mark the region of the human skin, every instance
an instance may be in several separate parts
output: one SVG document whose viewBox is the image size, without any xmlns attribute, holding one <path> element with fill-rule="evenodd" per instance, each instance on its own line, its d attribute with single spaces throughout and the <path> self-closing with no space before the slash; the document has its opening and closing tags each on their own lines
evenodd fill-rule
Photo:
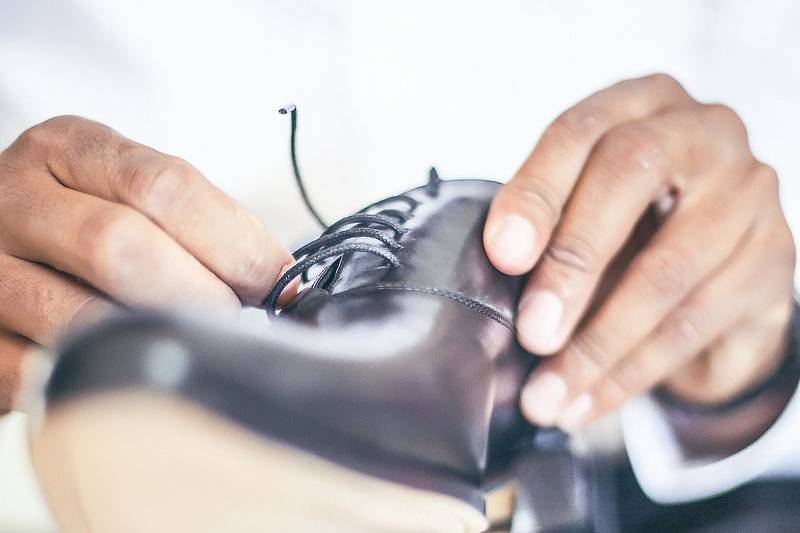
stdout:
<svg viewBox="0 0 800 533">
<path fill-rule="evenodd" d="M 534 423 L 575 429 L 612 410 L 631 397 L 662 383 L 677 396 L 689 402 L 716 403 L 732 398 L 774 370 L 783 353 L 791 308 L 794 247 L 778 201 L 776 173 L 752 156 L 741 119 L 727 107 L 696 103 L 672 77 L 656 75 L 620 83 L 591 96 L 562 114 L 547 130 L 529 158 L 495 199 L 485 227 L 485 248 L 496 268 L 513 275 L 534 270 L 521 301 L 517 325 L 521 344 L 532 352 L 551 357 L 538 367 L 523 395 L 523 410 Z M 128 140 L 105 126 L 77 117 L 56 117 L 28 130 L 0 156 L 0 411 L 9 409 L 22 379 L 20 370 L 32 345 L 50 345 L 67 332 L 122 308 L 204 306 L 236 312 L 241 304 L 258 305 L 292 257 L 258 221 L 213 185 L 188 163 Z M 652 204 L 662 207 L 659 226 L 623 269 L 608 267 Z M 608 292 L 595 290 L 611 278 L 616 280 Z"/>
<path fill-rule="evenodd" d="M 26 130 L 0 157 L 0 412 L 11 408 L 21 382 L 25 359 L 35 345 L 50 346 L 68 332 L 123 308 L 206 308 L 218 312 L 237 313 L 243 305 L 260 305 L 281 272 L 293 262 L 290 254 L 256 217 L 246 211 L 186 162 L 131 141 L 106 126 L 78 117 L 57 117 Z"/>
<path fill-rule="evenodd" d="M 658 74 L 619 83 L 590 96 L 563 113 L 549 126 L 526 161 L 495 198 L 485 225 L 484 242 L 489 258 L 498 269 L 512 275 L 531 273 L 519 305 L 517 328 L 521 346 L 545 358 L 532 375 L 522 395 L 522 411 L 536 424 L 575 430 L 608 413 L 632 397 L 661 385 L 683 402 L 711 405 L 730 401 L 775 371 L 785 352 L 793 295 L 794 243 L 779 203 L 777 173 L 752 155 L 743 121 L 728 106 L 698 103 L 670 76 Z M 635 244 L 635 254 L 621 266 L 614 262 L 647 212 L 658 212 L 657 228 L 642 242 Z"/>
</svg>

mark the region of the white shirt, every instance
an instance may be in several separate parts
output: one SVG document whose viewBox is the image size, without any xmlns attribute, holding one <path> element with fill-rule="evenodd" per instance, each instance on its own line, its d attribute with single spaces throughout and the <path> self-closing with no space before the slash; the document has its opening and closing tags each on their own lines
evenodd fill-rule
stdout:
<svg viewBox="0 0 800 533">
<path fill-rule="evenodd" d="M 755 155 L 774 166 L 784 179 L 782 194 L 789 223 L 800 229 L 796 124 L 800 124 L 799 6 L 789 0 L 762 3 L 738 1 L 609 2 L 455 1 L 238 0 L 226 2 L 139 0 L 135 2 L 4 0 L 0 5 L 0 147 L 9 144 L 24 128 L 58 114 L 79 114 L 107 124 L 137 141 L 189 160 L 209 178 L 250 209 L 291 246 L 315 227 L 301 205 L 291 178 L 288 154 L 288 120 L 275 111 L 287 102 L 296 103 L 300 111 L 299 154 L 310 193 L 328 219 L 334 219 L 383 196 L 419 185 L 433 163 L 444 177 L 508 178 L 534 145 L 545 126 L 560 112 L 594 91 L 619 80 L 661 70 L 676 76 L 697 99 L 723 102 L 735 108 L 746 121 Z M 639 480 L 654 497 L 667 501 L 684 499 L 676 484 L 658 481 L 684 472 L 686 465 L 664 445 L 669 468 L 650 468 L 632 452 Z M 646 399 L 628 405 L 625 422 L 659 424 L 659 414 L 647 408 Z M 767 471 L 766 467 L 748 471 L 731 469 L 728 482 L 706 487 L 695 496 L 707 495 Z M 0 489 L 0 527 L 8 504 Z M 651 441 L 648 455 L 658 456 L 660 443 Z M 783 463 L 800 464 L 795 453 Z"/>
</svg>

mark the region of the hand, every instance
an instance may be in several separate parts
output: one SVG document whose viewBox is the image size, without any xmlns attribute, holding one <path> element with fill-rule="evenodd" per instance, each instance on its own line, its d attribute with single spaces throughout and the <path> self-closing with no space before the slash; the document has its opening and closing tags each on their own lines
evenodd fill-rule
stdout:
<svg viewBox="0 0 800 533">
<path fill-rule="evenodd" d="M 18 383 L 22 358 L 32 343 L 50 345 L 66 332 L 124 306 L 185 308 L 199 306 L 236 311 L 243 304 L 259 305 L 283 269 L 292 261 L 291 256 L 258 220 L 212 184 L 188 163 L 128 140 L 107 127 L 78 117 L 56 117 L 26 131 L 0 156 L 0 411 L 9 409 Z"/>
<path fill-rule="evenodd" d="M 551 357 L 538 366 L 523 394 L 522 409 L 534 423 L 572 429 L 584 425 L 661 382 L 684 401 L 710 404 L 731 399 L 773 371 L 783 355 L 791 309 L 795 255 L 793 241 L 779 204 L 777 174 L 752 156 L 743 123 L 733 110 L 720 105 L 703 105 L 692 99 L 676 81 L 665 75 L 655 75 L 623 82 L 596 93 L 564 113 L 548 128 L 527 161 L 494 200 L 485 229 L 485 248 L 495 267 L 508 274 L 523 274 L 535 266 L 520 301 L 517 324 L 519 342 L 530 352 Z M 620 272 L 611 267 L 642 218 L 654 205 L 660 213 L 658 227 Z"/>
</svg>

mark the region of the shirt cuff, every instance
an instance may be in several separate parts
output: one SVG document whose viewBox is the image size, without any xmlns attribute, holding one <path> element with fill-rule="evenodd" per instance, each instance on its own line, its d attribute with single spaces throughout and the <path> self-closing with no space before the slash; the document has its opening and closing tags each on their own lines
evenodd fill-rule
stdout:
<svg viewBox="0 0 800 533">
<path fill-rule="evenodd" d="M 621 410 L 625 445 L 637 479 L 645 494 L 658 503 L 681 503 L 707 498 L 732 489 L 758 477 L 790 476 L 800 474 L 800 449 L 797 445 L 797 429 L 800 425 L 800 390 L 797 383 L 800 370 L 800 342 L 800 314 L 796 308 L 792 322 L 787 356 L 780 370 L 765 383 L 722 407 L 698 408 L 664 400 L 663 395 L 651 394 L 633 399 Z M 716 442 L 712 436 L 721 428 L 735 424 L 748 416 L 767 416 L 764 431 L 751 443 L 733 448 Z"/>
</svg>

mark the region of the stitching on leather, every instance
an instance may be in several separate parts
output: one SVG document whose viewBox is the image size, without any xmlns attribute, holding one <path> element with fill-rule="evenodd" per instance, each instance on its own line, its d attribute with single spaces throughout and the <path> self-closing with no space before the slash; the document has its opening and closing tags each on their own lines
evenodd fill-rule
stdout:
<svg viewBox="0 0 800 533">
<path fill-rule="evenodd" d="M 433 287 L 418 287 L 409 285 L 402 283 L 378 283 L 378 284 L 350 289 L 337 294 L 336 296 L 347 294 L 360 294 L 384 290 L 395 290 L 440 296 L 447 298 L 460 303 L 511 330 L 514 331 L 514 325 L 512 320 L 504 314 L 490 306 L 484 304 L 457 292 Z"/>
</svg>

